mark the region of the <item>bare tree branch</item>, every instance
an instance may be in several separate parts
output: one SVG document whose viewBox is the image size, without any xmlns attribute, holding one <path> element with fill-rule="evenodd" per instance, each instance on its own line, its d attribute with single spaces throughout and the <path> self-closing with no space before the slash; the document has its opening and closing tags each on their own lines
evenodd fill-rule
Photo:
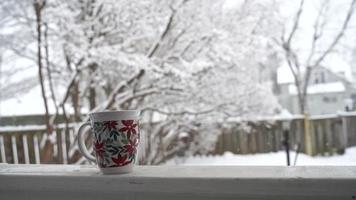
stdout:
<svg viewBox="0 0 356 200">
<path fill-rule="evenodd" d="M 289 48 L 291 43 L 291 42 L 296 32 L 299 27 L 299 24 L 301 16 L 303 10 L 304 0 L 301 0 L 300 3 L 299 8 L 297 12 L 295 20 L 291 31 L 286 42 L 288 45 Z"/>
<path fill-rule="evenodd" d="M 310 62 L 313 57 L 315 53 L 316 44 L 321 37 L 323 33 L 323 30 L 326 24 L 321 22 L 323 14 L 329 2 L 328 1 L 324 3 L 323 3 L 321 8 L 319 9 L 317 17 L 313 27 L 314 31 L 312 40 L 311 49 L 309 55 L 307 59 L 306 64 L 308 67 L 310 64 Z M 325 20 L 324 21 L 325 23 Z"/>
<path fill-rule="evenodd" d="M 52 72 L 49 60 L 49 56 L 48 37 L 48 27 L 47 23 L 44 23 L 44 39 L 45 57 L 47 70 L 47 74 L 48 78 L 49 86 L 51 94 L 51 97 L 55 108 L 55 112 L 56 114 L 50 119 L 50 123 L 53 124 L 59 112 L 59 111 L 56 98 L 54 89 L 52 76 Z"/>
<path fill-rule="evenodd" d="M 342 37 L 344 35 L 345 31 L 349 25 L 350 20 L 352 17 L 354 13 L 356 5 L 356 0 L 353 0 L 351 3 L 349 8 L 345 19 L 343 25 L 338 33 L 331 44 L 329 46 L 317 60 L 313 65 L 314 66 L 319 66 L 319 65 L 325 58 L 334 48 L 338 43 Z"/>
<path fill-rule="evenodd" d="M 43 102 L 44 100 L 45 114 L 45 120 L 47 128 L 47 132 L 50 133 L 52 132 L 52 129 L 50 125 L 49 118 L 49 112 L 47 99 L 44 82 L 43 71 L 42 72 L 43 68 L 42 58 L 43 60 L 42 51 L 42 12 L 46 1 L 41 2 L 41 3 L 37 1 L 34 1 L 33 5 L 34 7 L 36 18 L 37 41 L 37 53 L 38 71 L 39 79 L 41 87 Z"/>
</svg>

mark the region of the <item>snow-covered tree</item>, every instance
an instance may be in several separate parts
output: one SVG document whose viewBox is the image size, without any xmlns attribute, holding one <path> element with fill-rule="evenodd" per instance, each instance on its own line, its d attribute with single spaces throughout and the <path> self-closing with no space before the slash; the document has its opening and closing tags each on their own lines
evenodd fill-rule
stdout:
<svg viewBox="0 0 356 200">
<path fill-rule="evenodd" d="M 0 88 L 1 92 L 0 101 L 4 101 L 11 98 L 17 97 L 17 95 L 25 92 L 31 89 L 38 84 L 38 78 L 36 78 L 37 73 L 30 73 L 25 77 L 20 74 L 23 72 L 28 72 L 31 68 L 35 68 L 36 64 L 36 53 L 33 49 L 35 39 L 34 14 L 30 12 L 33 10 L 31 2 L 27 1 L 16 2 L 8 1 L 1 1 L 0 4 L 0 50 L 1 57 Z"/>
<path fill-rule="evenodd" d="M 174 156 L 207 152 L 212 149 L 221 128 L 219 124 L 230 117 L 244 117 L 274 114 L 279 108 L 269 86 L 258 82 L 257 71 L 260 64 L 266 62 L 271 38 L 276 32 L 271 27 L 279 28 L 276 22 L 275 2 L 245 1 L 240 4 L 226 8 L 226 2 L 209 0 L 205 1 L 182 0 L 174 1 L 152 0 L 84 0 L 72 2 L 61 0 L 47 0 L 43 15 L 43 34 L 47 34 L 47 45 L 42 46 L 49 61 L 44 61 L 49 68 L 45 77 L 48 89 L 52 85 L 55 98 L 50 97 L 57 107 L 56 115 L 64 115 L 68 124 L 71 120 L 68 111 L 73 110 L 76 123 L 85 120 L 81 116 L 83 110 L 87 112 L 109 109 L 141 109 L 144 150 L 140 159 L 141 163 L 155 164 L 161 163 Z M 69 152 L 74 152 L 76 145 L 71 145 Z"/>
</svg>

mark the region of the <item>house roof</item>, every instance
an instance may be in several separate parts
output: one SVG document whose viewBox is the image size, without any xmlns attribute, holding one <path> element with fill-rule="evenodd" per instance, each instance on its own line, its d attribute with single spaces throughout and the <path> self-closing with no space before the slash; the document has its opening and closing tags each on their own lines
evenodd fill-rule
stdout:
<svg viewBox="0 0 356 200">
<path fill-rule="evenodd" d="M 321 64 L 321 66 L 329 70 L 347 81 L 351 82 L 353 81 L 352 70 L 351 66 L 342 58 L 339 56 L 335 54 L 329 54 Z M 292 73 L 287 63 L 285 61 L 277 70 L 277 80 L 278 84 L 283 84 L 294 83 L 294 78 Z"/>
<path fill-rule="evenodd" d="M 351 82 L 353 81 L 352 70 L 351 66 L 343 59 L 339 56 L 335 54 L 329 54 L 322 63 L 322 65 L 326 68 L 330 70 L 336 74 L 344 78 L 348 81 Z"/>
<path fill-rule="evenodd" d="M 340 81 L 341 82 L 337 82 L 318 84 L 308 86 L 307 93 L 310 94 L 330 93 L 334 93 L 343 92 L 346 90 L 344 83 Z M 295 85 L 289 85 L 288 91 L 289 89 L 289 94 L 293 95 L 297 95 L 297 89 Z"/>
</svg>

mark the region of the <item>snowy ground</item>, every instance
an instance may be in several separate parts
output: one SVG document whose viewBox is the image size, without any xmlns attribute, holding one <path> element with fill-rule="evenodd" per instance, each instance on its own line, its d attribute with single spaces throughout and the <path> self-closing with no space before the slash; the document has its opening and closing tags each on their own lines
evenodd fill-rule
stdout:
<svg viewBox="0 0 356 200">
<path fill-rule="evenodd" d="M 184 160 L 180 159 L 175 159 L 165 164 L 170 165 L 246 165 L 269 166 L 282 166 L 286 165 L 286 156 L 285 152 L 281 151 L 280 152 L 272 153 L 249 155 L 235 155 L 230 152 L 225 152 L 225 154 L 221 156 L 201 156 L 191 157 Z M 345 155 L 338 155 L 327 157 L 314 157 L 308 156 L 304 154 L 299 154 L 297 161 L 297 166 L 314 165 L 334 165 L 349 166 L 351 165 L 356 166 L 356 147 L 352 147 L 347 149 Z M 291 162 L 293 165 L 295 156 L 295 152 L 291 152 Z"/>
</svg>

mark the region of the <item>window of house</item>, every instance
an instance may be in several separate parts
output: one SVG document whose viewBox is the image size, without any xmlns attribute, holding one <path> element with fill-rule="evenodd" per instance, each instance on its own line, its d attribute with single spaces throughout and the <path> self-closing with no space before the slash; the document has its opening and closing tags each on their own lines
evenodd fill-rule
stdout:
<svg viewBox="0 0 356 200">
<path fill-rule="evenodd" d="M 330 102 L 330 98 L 328 97 L 323 97 L 323 102 L 328 103 Z"/>
<path fill-rule="evenodd" d="M 314 80 L 314 83 L 317 84 L 320 82 L 318 77 L 317 76 Z"/>
<path fill-rule="evenodd" d="M 323 102 L 328 103 L 333 103 L 337 102 L 337 97 L 334 96 L 332 97 L 325 96 L 322 98 Z"/>
</svg>

